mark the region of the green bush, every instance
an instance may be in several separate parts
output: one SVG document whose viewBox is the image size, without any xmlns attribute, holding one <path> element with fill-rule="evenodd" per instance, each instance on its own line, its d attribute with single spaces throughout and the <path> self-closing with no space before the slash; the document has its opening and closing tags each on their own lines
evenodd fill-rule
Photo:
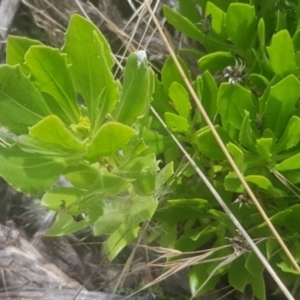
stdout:
<svg viewBox="0 0 300 300">
<path fill-rule="evenodd" d="M 198 54 L 198 64 L 201 74 L 193 82 L 194 88 L 221 138 L 238 167 L 253 190 L 258 196 L 263 207 L 297 261 L 299 261 L 299 218 L 300 208 L 296 186 L 300 181 L 299 147 L 300 131 L 299 100 L 300 93 L 299 70 L 299 34 L 298 23 L 300 11 L 298 1 L 244 1 L 240 4 L 235 1 L 189 1 L 179 0 L 179 12 L 164 6 L 164 15 L 170 24 L 190 38 L 200 43 L 199 49 L 182 49 L 180 52 Z M 183 90 L 186 85 L 174 75 L 172 81 L 169 74 L 174 73 L 174 63 L 168 59 L 162 71 L 162 79 L 163 91 L 174 104 L 163 112 L 164 120 L 170 129 L 178 134 L 178 138 L 187 145 L 190 153 L 197 161 L 231 209 L 254 239 L 266 237 L 270 234 L 261 218 L 254 207 L 250 205 L 241 205 L 248 199 L 243 195 L 244 188 L 219 148 L 209 128 L 197 113 L 191 110 L 184 116 L 178 103 L 179 93 L 173 98 L 173 90 L 180 85 Z M 215 247 L 226 245 L 226 236 L 234 234 L 234 229 L 227 216 L 222 213 L 218 205 L 207 193 L 205 187 L 193 170 L 188 168 L 173 186 L 175 194 L 187 198 L 201 197 L 206 199 L 206 205 L 198 206 L 199 214 L 182 214 L 180 220 L 172 216 L 172 208 L 176 215 L 176 205 L 167 207 L 170 223 L 176 226 L 186 216 L 185 225 L 181 230 L 178 239 L 178 228 L 174 230 L 174 248 L 186 251 L 192 251 L 206 244 Z M 250 282 L 254 293 L 260 299 L 266 299 L 263 274 L 264 268 L 252 252 L 239 257 L 228 267 L 222 267 L 201 292 L 211 289 L 218 280 L 217 277 L 227 272 L 229 283 L 235 288 L 242 291 Z M 285 283 L 296 296 L 299 284 L 298 274 L 272 237 L 258 244 L 261 249 Z M 190 272 L 191 290 L 195 293 L 218 263 L 194 266 Z M 158 212 L 154 215 L 161 223 L 166 219 L 164 213 Z M 159 111 L 160 103 L 154 100 L 154 105 Z M 214 257 L 222 257 L 225 253 L 217 252 Z M 180 106 L 188 96 L 182 96 L 180 102 Z M 190 205 L 181 204 L 187 209 Z"/>
</svg>

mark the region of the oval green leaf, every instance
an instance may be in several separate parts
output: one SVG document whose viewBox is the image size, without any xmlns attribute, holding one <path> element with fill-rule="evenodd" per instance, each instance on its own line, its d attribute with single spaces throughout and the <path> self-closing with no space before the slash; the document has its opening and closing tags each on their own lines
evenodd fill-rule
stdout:
<svg viewBox="0 0 300 300">
<path fill-rule="evenodd" d="M 151 96 L 153 92 L 154 78 L 152 70 L 148 66 L 146 55 L 146 51 L 140 51 L 131 54 L 128 59 L 126 65 L 124 72 L 123 88 L 121 93 L 120 100 L 113 114 L 115 120 L 119 122 L 127 125 L 131 125 L 136 119 L 140 115 L 148 113 L 150 102 Z"/>
<path fill-rule="evenodd" d="M 199 61 L 198 60 L 198 65 L 201 70 L 204 71 L 208 70 L 211 74 L 217 71 L 223 70 L 225 67 L 230 66 L 235 64 L 235 60 L 231 53 L 229 52 L 219 52 L 221 51 L 217 52 L 211 53 L 201 57 Z"/>
<path fill-rule="evenodd" d="M 283 77 L 296 71 L 297 67 L 295 60 L 295 56 L 294 51 L 293 42 L 287 30 L 283 30 L 273 35 L 271 45 L 267 48 L 267 52 L 269 56 L 269 60 L 271 68 L 277 74 Z"/>
<path fill-rule="evenodd" d="M 94 162 L 100 158 L 104 156 L 108 156 L 112 155 L 129 141 L 136 133 L 133 129 L 127 126 L 120 123 L 114 122 L 110 122 L 103 125 L 96 134 L 88 146 L 87 151 L 88 151 L 87 158 L 89 161 Z"/>
<path fill-rule="evenodd" d="M 53 144 L 55 146 L 63 150 L 68 153 L 85 153 L 85 143 L 77 139 L 72 133 L 58 117 L 54 115 L 50 115 L 44 119 L 34 126 L 30 128 L 30 135 L 36 138 L 45 143 Z"/>
<path fill-rule="evenodd" d="M 30 68 L 31 74 L 31 79 L 38 87 L 41 91 L 52 96 L 53 100 L 57 102 L 63 111 L 65 116 L 64 121 L 68 119 L 67 124 L 78 123 L 80 114 L 75 91 L 69 70 L 67 67 L 65 59 L 66 54 L 60 54 L 59 50 L 44 46 L 32 46 L 26 54 L 25 59 L 26 65 Z M 52 114 L 57 114 L 54 110 Z"/>
<path fill-rule="evenodd" d="M 226 28 L 229 39 L 238 47 L 244 50 L 248 50 L 250 44 L 254 38 L 257 26 L 257 19 L 255 13 L 255 7 L 248 4 L 240 3 L 233 3 L 229 5 L 226 15 Z"/>
<path fill-rule="evenodd" d="M 220 87 L 218 93 L 217 103 L 217 107 L 218 111 L 221 116 L 223 128 L 227 129 L 229 124 L 233 126 L 237 129 L 240 129 L 246 114 L 246 112 L 249 112 L 249 116 L 252 121 L 255 117 L 255 109 L 254 105 L 252 101 L 252 96 L 249 90 L 237 85 L 232 85 L 227 83 L 223 83 Z"/>
<path fill-rule="evenodd" d="M 28 77 L 23 74 L 18 66 L 13 67 L 6 65 L 2 65 L 0 68 L 0 120 L 2 126 L 8 130 L 18 135 L 28 133 L 28 127 L 34 125 L 51 113 L 43 98 L 33 83 L 29 79 Z"/>
<path fill-rule="evenodd" d="M 111 70 L 114 64 L 109 45 L 104 37 L 96 26 L 89 21 L 78 15 L 72 15 L 66 35 L 66 40 L 62 52 L 66 53 L 72 78 L 76 89 L 82 96 L 88 109 L 89 118 L 91 122 L 93 131 L 98 130 L 105 114 L 113 109 L 119 98 L 118 86 L 113 77 Z"/>
</svg>

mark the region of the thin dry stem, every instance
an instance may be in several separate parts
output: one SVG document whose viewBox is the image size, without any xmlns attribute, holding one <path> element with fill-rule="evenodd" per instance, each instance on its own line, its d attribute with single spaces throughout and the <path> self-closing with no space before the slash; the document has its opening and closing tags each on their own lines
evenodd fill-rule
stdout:
<svg viewBox="0 0 300 300">
<path fill-rule="evenodd" d="M 291 191 L 296 197 L 300 199 L 300 195 L 297 193 L 300 193 L 300 189 L 295 185 L 292 183 L 284 176 L 280 173 L 280 172 L 276 171 L 273 173 L 275 177 Z"/>
<path fill-rule="evenodd" d="M 56 25 L 56 26 L 60 28 L 64 31 L 66 31 L 66 28 L 60 24 L 60 23 L 56 21 L 47 14 L 44 12 L 38 9 L 33 5 L 32 5 L 28 2 L 26 0 L 22 0 L 22 4 L 23 3 L 30 8 L 36 13 L 41 15 L 46 19 L 50 21 L 50 23 L 52 23 Z"/>
</svg>

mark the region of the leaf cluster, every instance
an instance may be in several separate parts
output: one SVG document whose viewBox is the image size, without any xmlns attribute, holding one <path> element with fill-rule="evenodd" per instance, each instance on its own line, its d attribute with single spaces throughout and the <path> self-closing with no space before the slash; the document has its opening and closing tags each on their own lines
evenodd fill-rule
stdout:
<svg viewBox="0 0 300 300">
<path fill-rule="evenodd" d="M 7 43 L 7 55 L 6 64 L 0 66 L 0 117 L 1 123 L 0 142 L 0 174 L 9 183 L 17 189 L 29 195 L 42 195 L 41 205 L 57 212 L 56 221 L 47 235 L 65 235 L 92 226 L 95 235 L 109 235 L 104 247 L 109 258 L 113 259 L 120 251 L 138 235 L 141 223 L 151 218 L 158 204 L 156 192 L 160 186 L 172 173 L 172 164 L 160 171 L 155 154 L 151 151 L 145 152 L 148 148 L 143 139 L 144 135 L 154 138 L 148 127 L 148 116 L 151 96 L 154 86 L 154 74 L 148 65 L 144 50 L 129 56 L 123 72 L 123 82 L 116 81 L 112 72 L 114 60 L 108 43 L 95 25 L 78 15 L 71 18 L 63 49 L 55 49 L 44 45 L 37 41 L 21 37 L 9 36 Z M 56 186 L 56 181 L 62 176 L 67 180 L 67 186 Z"/>
</svg>

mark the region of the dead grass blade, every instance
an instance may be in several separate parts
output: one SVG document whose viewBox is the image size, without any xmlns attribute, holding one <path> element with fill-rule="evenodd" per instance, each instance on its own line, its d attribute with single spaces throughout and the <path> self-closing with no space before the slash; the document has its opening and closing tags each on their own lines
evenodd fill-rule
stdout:
<svg viewBox="0 0 300 300">
<path fill-rule="evenodd" d="M 215 274 L 220 268 L 230 263 L 239 257 L 243 252 L 238 255 L 232 254 L 226 257 L 225 258 L 222 262 L 215 267 L 207 278 L 203 283 L 197 290 L 195 293 L 195 296 L 193 296 L 189 299 L 191 300 L 198 294 L 207 283 Z"/>
<path fill-rule="evenodd" d="M 276 171 L 273 173 L 275 177 L 291 191 L 296 197 L 300 199 L 300 194 L 299 196 L 300 190 L 297 186 L 292 183 L 283 175 L 280 172 Z"/>
<path fill-rule="evenodd" d="M 151 247 L 151 251 L 152 250 L 160 254 L 159 257 L 148 264 L 149 268 L 158 267 L 168 270 L 158 277 L 142 287 L 142 288 L 133 293 L 128 296 L 128 298 L 139 293 L 144 290 L 149 288 L 154 285 L 155 285 L 178 272 L 186 268 L 196 265 L 218 261 L 224 261 L 227 257 L 208 259 L 207 258 L 216 252 L 220 250 L 231 246 L 230 245 L 226 245 L 206 250 L 192 252 L 182 252 L 172 249 L 163 248 L 155 247 Z M 175 258 L 184 255 L 192 254 L 195 256 L 184 258 L 180 258 L 176 260 L 167 262 L 162 264 L 156 263 L 162 259 Z M 195 255 L 196 252 L 199 255 Z"/>
</svg>

